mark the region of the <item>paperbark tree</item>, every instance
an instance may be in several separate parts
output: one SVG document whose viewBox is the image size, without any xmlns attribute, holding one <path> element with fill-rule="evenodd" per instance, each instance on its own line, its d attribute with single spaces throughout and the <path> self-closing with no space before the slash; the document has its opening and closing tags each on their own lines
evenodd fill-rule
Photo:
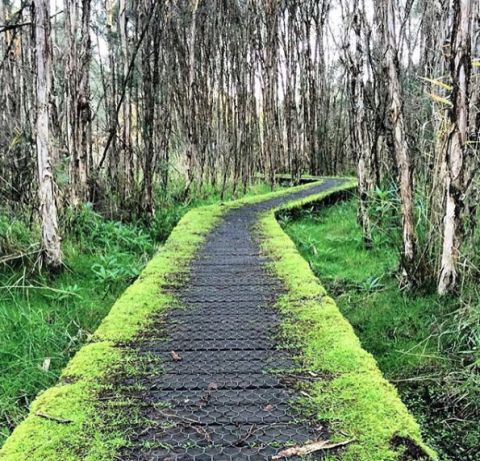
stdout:
<svg viewBox="0 0 480 461">
<path fill-rule="evenodd" d="M 388 121 L 392 139 L 392 146 L 396 160 L 398 171 L 398 185 L 400 197 L 402 221 L 402 247 L 401 254 L 402 276 L 402 284 L 411 287 L 415 285 L 416 257 L 416 237 L 414 216 L 413 189 L 413 169 L 409 149 L 407 142 L 402 95 L 399 75 L 400 71 L 398 56 L 396 21 L 395 14 L 396 10 L 394 0 L 385 0 L 383 4 L 383 13 L 385 37 L 387 46 L 385 56 L 385 62 L 388 78 L 389 106 L 388 111 Z"/>
<path fill-rule="evenodd" d="M 442 295 L 454 291 L 458 286 L 458 264 L 462 239 L 462 214 L 464 205 L 465 183 L 465 160 L 469 130 L 468 126 L 469 118 L 469 91 L 471 67 L 471 22 L 472 0 L 453 0 L 453 18 L 450 43 L 450 72 L 453 88 L 451 96 L 452 107 L 448 112 L 450 128 L 446 145 L 444 160 L 445 167 L 443 235 L 443 240 L 440 273 L 438 284 L 438 293 Z"/>
<path fill-rule="evenodd" d="M 49 0 L 35 0 L 34 4 L 35 10 L 34 24 L 35 32 L 36 72 L 36 101 L 37 105 L 36 128 L 36 137 L 38 172 L 39 213 L 41 218 L 43 260 L 50 269 L 56 270 L 60 268 L 62 261 L 55 194 L 55 188 L 49 148 L 49 99 L 51 75 L 50 36 L 50 25 Z"/>
<path fill-rule="evenodd" d="M 368 123 L 367 115 L 365 83 L 370 73 L 368 68 L 365 44 L 367 40 L 365 26 L 365 13 L 362 5 L 357 0 L 353 2 L 352 9 L 348 16 L 351 23 L 351 46 L 346 55 L 347 64 L 350 81 L 350 91 L 351 143 L 353 152 L 355 156 L 357 165 L 356 169 L 358 182 L 358 222 L 362 226 L 364 246 L 371 249 L 372 243 L 371 225 L 369 214 L 369 194 L 372 188 L 372 167 L 373 145 L 371 135 L 371 128 Z"/>
<path fill-rule="evenodd" d="M 89 187 L 88 183 L 91 164 L 91 150 L 92 146 L 91 133 L 90 82 L 91 45 L 90 24 L 91 0 L 66 0 L 65 8 L 68 51 L 67 62 L 66 96 L 67 106 L 66 110 L 68 142 L 68 149 L 70 161 L 71 202 L 75 207 L 89 199 Z"/>
<path fill-rule="evenodd" d="M 125 204 L 125 200 L 130 197 L 133 189 L 134 171 L 131 130 L 131 109 L 130 86 L 130 61 L 128 29 L 127 4 L 127 0 L 119 0 L 119 8 L 118 23 L 122 61 L 122 68 L 123 84 L 125 88 L 124 98 L 122 107 L 123 111 L 120 164 L 121 164 L 121 175 L 123 186 L 120 190 L 123 204 Z"/>
</svg>

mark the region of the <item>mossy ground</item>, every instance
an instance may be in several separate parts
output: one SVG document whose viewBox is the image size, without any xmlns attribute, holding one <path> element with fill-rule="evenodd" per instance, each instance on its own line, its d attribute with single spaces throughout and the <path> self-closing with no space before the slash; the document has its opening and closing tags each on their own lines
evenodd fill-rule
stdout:
<svg viewBox="0 0 480 461">
<path fill-rule="evenodd" d="M 464 365 L 446 352 L 454 339 L 453 329 L 449 321 L 459 307 L 452 299 L 439 299 L 435 294 L 423 293 L 404 293 L 399 290 L 397 277 L 398 257 L 394 245 L 390 246 L 383 236 L 374 233 L 375 243 L 374 248 L 368 251 L 363 248 L 361 231 L 356 221 L 356 200 L 336 204 L 315 213 L 307 209 L 299 219 L 283 218 L 283 227 L 295 242 L 298 249 L 309 265 L 338 303 L 339 308 L 352 325 L 364 348 L 373 354 L 386 378 L 396 383 L 402 398 L 421 425 L 425 439 L 437 449 L 442 460 L 479 460 L 480 432 L 474 418 L 463 413 L 454 396 L 469 394 L 472 400 L 472 389 L 468 391 L 467 382 L 460 380 Z"/>
</svg>

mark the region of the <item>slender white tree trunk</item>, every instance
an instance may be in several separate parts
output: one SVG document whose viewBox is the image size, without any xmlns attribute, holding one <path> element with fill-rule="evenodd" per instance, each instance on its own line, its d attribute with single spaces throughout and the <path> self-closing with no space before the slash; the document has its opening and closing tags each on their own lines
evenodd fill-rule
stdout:
<svg viewBox="0 0 480 461">
<path fill-rule="evenodd" d="M 126 86 L 123 104 L 123 114 L 122 153 L 122 163 L 124 183 L 124 187 L 121 193 L 125 199 L 129 199 L 133 189 L 134 172 L 132 152 L 131 119 L 131 108 L 130 85 Z M 118 19 L 119 23 L 120 39 L 122 53 L 123 79 L 127 79 L 129 67 L 129 50 L 128 31 L 127 4 L 127 0 L 119 0 L 119 15 Z"/>
<path fill-rule="evenodd" d="M 51 75 L 51 69 L 49 39 L 50 27 L 49 0 L 35 0 L 35 25 L 36 72 L 37 76 L 36 83 L 37 114 L 36 123 L 36 143 L 37 149 L 39 209 L 41 221 L 43 257 L 46 265 L 52 269 L 58 269 L 62 262 L 55 195 L 54 183 L 49 148 L 49 98 Z"/>
<path fill-rule="evenodd" d="M 366 113 L 365 101 L 366 97 L 365 90 L 365 83 L 368 79 L 370 73 L 366 63 L 367 59 L 365 47 L 365 19 L 363 9 L 356 0 L 353 5 L 352 20 L 352 27 L 353 31 L 352 42 L 354 48 L 351 53 L 351 87 L 353 126 L 352 136 L 357 163 L 358 190 L 359 198 L 358 219 L 363 231 L 364 246 L 369 249 L 372 245 L 371 226 L 368 207 L 369 197 L 372 187 L 372 141 Z"/>
<path fill-rule="evenodd" d="M 464 202 L 465 186 L 465 158 L 468 135 L 469 107 L 469 90 L 471 67 L 471 26 L 472 0 L 453 0 L 454 14 L 452 26 L 450 68 L 453 86 L 452 95 L 452 106 L 448 114 L 450 125 L 450 130 L 446 146 L 444 159 L 445 165 L 445 185 L 443 229 L 443 243 L 440 273 L 438 285 L 438 293 L 442 295 L 455 290 L 458 285 L 458 262 L 462 240 L 462 214 Z"/>
</svg>

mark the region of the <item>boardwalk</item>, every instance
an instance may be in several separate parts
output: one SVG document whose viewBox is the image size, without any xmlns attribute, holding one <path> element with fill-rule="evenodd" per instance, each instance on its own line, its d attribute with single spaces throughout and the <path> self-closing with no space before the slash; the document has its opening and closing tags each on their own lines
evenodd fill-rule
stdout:
<svg viewBox="0 0 480 461">
<path fill-rule="evenodd" d="M 177 293 L 186 308 L 172 310 L 158 321 L 146 334 L 150 339 L 140 344 L 138 354 L 151 354 L 161 358 L 162 373 L 157 375 L 145 374 L 138 379 L 141 390 L 128 396 L 141 403 L 141 416 L 152 422 L 150 428 L 137 427 L 131 439 L 132 447 L 123 453 L 122 460 L 268 460 L 286 445 L 300 444 L 326 436 L 321 429 L 312 427 L 291 409 L 289 403 L 296 394 L 287 385 L 286 375 L 294 372 L 295 363 L 289 353 L 279 350 L 275 337 L 280 318 L 274 307 L 277 297 L 282 290 L 281 284 L 266 270 L 267 259 L 261 255 L 255 227 L 259 214 L 283 202 L 323 191 L 340 184 L 342 180 L 330 180 L 318 186 L 283 197 L 230 211 L 208 238 L 193 263 L 189 280 Z"/>
</svg>

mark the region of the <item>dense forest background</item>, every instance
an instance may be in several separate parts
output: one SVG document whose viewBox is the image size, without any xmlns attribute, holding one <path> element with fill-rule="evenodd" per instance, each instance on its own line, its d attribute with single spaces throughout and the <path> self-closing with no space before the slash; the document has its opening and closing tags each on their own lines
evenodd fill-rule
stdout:
<svg viewBox="0 0 480 461">
<path fill-rule="evenodd" d="M 189 0 L 167 1 L 143 0 L 0 0 L 0 243 L 1 299 L 5 330 L 1 362 L 18 378 L 1 381 L 4 391 L 1 414 L 7 433 L 17 422 L 30 398 L 54 375 L 67 357 L 96 325 L 116 295 L 137 273 L 180 216 L 193 205 L 249 193 L 275 187 L 281 173 L 297 184 L 302 175 L 356 175 L 359 181 L 357 214 L 363 249 L 375 252 L 379 234 L 387 237 L 397 256 L 395 270 L 396 290 L 406 296 L 436 293 L 454 307 L 445 317 L 431 319 L 429 334 L 440 338 L 446 329 L 456 332 L 456 339 L 448 345 L 456 364 L 444 374 L 452 388 L 441 405 L 459 405 L 458 420 L 478 420 L 480 322 L 478 205 L 479 199 L 480 85 L 480 3 L 474 0 Z M 101 291 L 88 295 L 101 281 Z M 104 306 L 94 312 L 94 303 Z"/>
</svg>

